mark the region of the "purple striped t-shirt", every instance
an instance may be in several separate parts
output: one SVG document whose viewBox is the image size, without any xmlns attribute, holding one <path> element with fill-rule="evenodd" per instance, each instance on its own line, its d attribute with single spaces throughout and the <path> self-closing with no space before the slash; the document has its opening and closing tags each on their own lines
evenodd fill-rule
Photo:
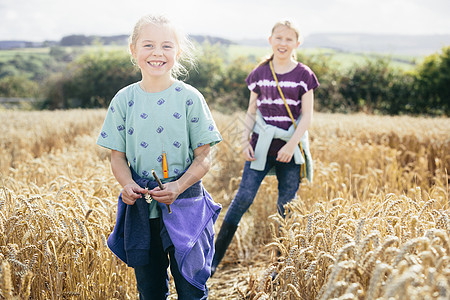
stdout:
<svg viewBox="0 0 450 300">
<path fill-rule="evenodd" d="M 292 122 L 286 109 L 282 98 L 278 91 L 276 83 L 272 75 L 269 63 L 254 69 L 245 80 L 249 89 L 257 94 L 257 106 L 263 117 L 266 123 L 286 130 L 291 126 Z M 319 83 L 316 76 L 309 67 L 299 62 L 297 66 L 292 71 L 282 74 L 276 74 L 280 86 L 294 118 L 297 120 L 301 113 L 301 99 L 302 95 L 310 90 L 318 87 Z M 274 139 L 270 147 L 268 155 L 272 156 L 276 156 L 278 151 L 286 142 L 278 139 Z M 251 140 L 251 145 L 255 148 L 258 135 L 253 132 Z"/>
</svg>

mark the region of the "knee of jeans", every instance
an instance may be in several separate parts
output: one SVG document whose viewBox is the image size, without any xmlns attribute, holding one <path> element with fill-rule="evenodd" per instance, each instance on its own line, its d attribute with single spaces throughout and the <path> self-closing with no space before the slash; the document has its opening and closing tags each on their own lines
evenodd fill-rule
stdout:
<svg viewBox="0 0 450 300">
<path fill-rule="evenodd" d="M 280 185 L 278 186 L 278 190 L 279 198 L 287 198 L 291 199 L 295 198 L 299 187 L 299 183 L 297 182 L 293 182 L 291 183 Z"/>
<path fill-rule="evenodd" d="M 229 206 L 226 214 L 225 219 L 228 223 L 237 225 L 243 214 L 248 210 L 249 206 L 247 205 L 243 205 L 243 203 L 235 203 Z"/>
<path fill-rule="evenodd" d="M 254 197 L 251 195 L 244 193 L 238 193 L 231 203 L 230 208 L 232 208 L 232 210 L 246 211 L 251 205 L 253 203 Z"/>
<path fill-rule="evenodd" d="M 252 189 L 240 188 L 237 193 L 233 201 L 239 201 L 240 203 L 251 204 L 253 201 L 256 195 L 256 192 Z"/>
<path fill-rule="evenodd" d="M 225 221 L 230 224 L 237 225 L 245 212 L 247 211 L 250 206 L 252 202 L 253 201 L 241 201 L 235 198 L 230 205 L 225 216 Z"/>
</svg>

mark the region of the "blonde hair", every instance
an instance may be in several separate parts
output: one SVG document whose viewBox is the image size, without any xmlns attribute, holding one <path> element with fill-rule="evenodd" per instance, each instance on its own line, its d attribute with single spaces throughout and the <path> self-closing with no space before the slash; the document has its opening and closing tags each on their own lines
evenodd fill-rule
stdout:
<svg viewBox="0 0 450 300">
<path fill-rule="evenodd" d="M 182 76 L 187 76 L 189 72 L 185 65 L 187 65 L 193 68 L 195 67 L 195 62 L 194 51 L 195 47 L 186 34 L 182 33 L 180 29 L 173 24 L 168 18 L 162 15 L 153 15 L 149 14 L 144 16 L 139 19 L 135 25 L 132 33 L 129 38 L 129 44 L 135 47 L 141 31 L 144 26 L 148 24 L 153 24 L 159 26 L 166 26 L 173 31 L 178 49 L 179 54 L 171 71 L 171 75 L 175 78 Z M 136 64 L 133 57 L 132 58 L 132 62 L 135 66 Z"/>
<path fill-rule="evenodd" d="M 300 31 L 298 26 L 291 20 L 285 19 L 279 21 L 272 27 L 271 36 L 272 36 L 276 28 L 280 26 L 285 26 L 295 32 L 297 39 L 298 42 L 302 42 L 302 36 L 300 35 Z M 272 54 L 264 59 L 259 65 L 264 65 L 268 63 L 273 59 L 274 55 L 273 52 Z M 293 51 L 292 56 L 293 60 L 297 60 L 297 58 L 296 51 Z"/>
</svg>

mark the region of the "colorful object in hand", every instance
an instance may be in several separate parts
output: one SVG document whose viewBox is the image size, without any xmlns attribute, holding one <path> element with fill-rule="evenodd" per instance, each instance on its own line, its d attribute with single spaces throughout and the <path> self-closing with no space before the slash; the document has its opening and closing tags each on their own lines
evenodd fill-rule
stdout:
<svg viewBox="0 0 450 300">
<path fill-rule="evenodd" d="M 167 160 L 165 152 L 163 152 L 163 178 L 168 178 L 168 171 Z"/>
</svg>

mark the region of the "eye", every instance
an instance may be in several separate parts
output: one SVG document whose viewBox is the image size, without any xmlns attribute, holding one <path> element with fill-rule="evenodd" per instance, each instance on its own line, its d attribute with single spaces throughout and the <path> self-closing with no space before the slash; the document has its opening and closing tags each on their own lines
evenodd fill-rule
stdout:
<svg viewBox="0 0 450 300">
<path fill-rule="evenodd" d="M 153 44 L 144 44 L 144 47 L 147 48 L 153 48 Z"/>
<path fill-rule="evenodd" d="M 171 49 L 174 48 L 170 45 L 164 45 L 163 48 L 166 49 Z"/>
</svg>

